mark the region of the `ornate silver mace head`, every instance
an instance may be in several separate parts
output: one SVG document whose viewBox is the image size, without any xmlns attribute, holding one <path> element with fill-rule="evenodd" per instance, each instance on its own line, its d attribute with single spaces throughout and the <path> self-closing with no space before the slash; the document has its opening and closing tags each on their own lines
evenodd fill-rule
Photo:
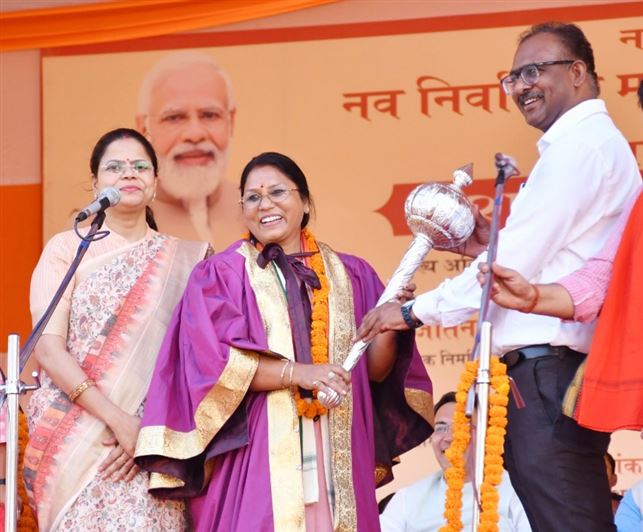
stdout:
<svg viewBox="0 0 643 532">
<path fill-rule="evenodd" d="M 472 232 L 475 226 L 471 203 L 460 189 L 472 183 L 473 164 L 469 163 L 453 172 L 453 183 L 448 185 L 440 183 L 429 183 L 418 186 L 410 193 L 405 202 L 405 214 L 408 225 L 414 235 L 423 235 L 427 237 L 435 249 L 450 249 L 456 247 L 465 242 Z"/>
</svg>

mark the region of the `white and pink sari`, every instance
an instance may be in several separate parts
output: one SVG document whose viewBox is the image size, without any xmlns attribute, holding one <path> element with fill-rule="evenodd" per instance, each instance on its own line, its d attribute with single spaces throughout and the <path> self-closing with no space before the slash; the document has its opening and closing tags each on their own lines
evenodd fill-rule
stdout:
<svg viewBox="0 0 643 532">
<path fill-rule="evenodd" d="M 69 297 L 67 347 L 89 377 L 95 380 L 100 390 L 127 413 L 141 416 L 156 357 L 168 322 L 195 264 L 205 256 L 208 244 L 183 241 L 150 231 L 145 238 L 135 243 L 122 245 L 83 261 L 75 277 L 75 285 Z M 111 434 L 109 428 L 78 405 L 70 403 L 66 395 L 42 372 L 42 387 L 33 394 L 29 407 L 30 441 L 25 453 L 24 476 L 32 504 L 36 510 L 40 530 L 185 530 L 187 523 L 183 502 L 158 499 L 148 494 L 148 474 L 141 472 L 131 482 L 104 480 L 98 473 L 98 467 L 111 451 L 103 443 Z"/>
</svg>

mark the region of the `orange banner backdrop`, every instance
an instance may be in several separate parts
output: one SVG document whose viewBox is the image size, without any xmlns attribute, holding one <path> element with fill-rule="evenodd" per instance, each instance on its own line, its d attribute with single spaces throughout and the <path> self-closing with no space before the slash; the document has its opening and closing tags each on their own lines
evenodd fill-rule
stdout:
<svg viewBox="0 0 643 532">
<path fill-rule="evenodd" d="M 390 23 L 388 35 L 382 24 L 284 30 L 276 41 L 274 32 L 242 32 L 244 36 L 201 33 L 157 39 L 155 50 L 150 39 L 141 48 L 99 47 L 67 53 L 59 50 L 43 58 L 44 237 L 70 227 L 70 213 L 91 199 L 87 158 L 96 139 L 108 129 L 121 126 L 135 127 L 142 105 L 139 93 L 150 70 L 172 53 L 167 49 L 193 47 L 215 60 L 230 78 L 237 105 L 227 167 L 222 180 L 235 194 L 242 168 L 251 157 L 263 151 L 276 150 L 294 157 L 307 175 L 318 213 L 312 228 L 317 236 L 337 249 L 367 258 L 384 279 L 393 272 L 410 241 L 403 217 L 402 199 L 418 182 L 450 180 L 453 170 L 473 161 L 475 182 L 466 192 L 488 215 L 491 210 L 495 153 L 499 151 L 514 155 L 525 177 L 538 156 L 535 143 L 541 133 L 528 126 L 510 99 L 501 90 L 497 79 L 510 68 L 517 38 L 527 24 L 557 18 L 551 10 L 499 16 L 477 17 L 453 18 L 450 27 L 436 31 L 436 20 L 414 21 L 412 31 L 400 31 L 401 23 Z M 567 9 L 565 19 L 579 22 L 594 47 L 602 93 L 612 117 L 634 148 L 643 141 L 641 113 L 636 104 L 636 88 L 643 75 L 643 6 L 634 14 L 630 5 L 620 11 L 612 8 L 609 19 L 587 17 L 583 8 L 573 17 Z M 434 383 L 437 396 L 453 388 L 474 343 L 475 320 L 453 327 L 426 326 L 418 330 L 418 344 Z M 414 278 L 421 291 L 461 272 L 469 261 L 454 254 L 431 252 Z M 628 487 L 643 469 L 638 433 L 617 433 L 613 449 L 621 475 L 619 487 Z M 394 489 L 436 469 L 429 446 L 422 446 L 403 459 Z M 229 219 L 218 218 L 215 228 L 217 250 L 241 234 Z M 518 178 L 506 189 L 505 212 L 519 187 Z M 509 22 L 498 28 L 500 18 Z M 160 213 L 158 197 L 154 212 Z"/>
<path fill-rule="evenodd" d="M 77 45 L 110 42 L 168 34 L 212 27 L 276 15 L 333 2 L 338 0 L 198 0 L 144 0 L 119 0 L 110 2 L 64 7 L 19 11 L 0 14 L 0 51 Z"/>
</svg>

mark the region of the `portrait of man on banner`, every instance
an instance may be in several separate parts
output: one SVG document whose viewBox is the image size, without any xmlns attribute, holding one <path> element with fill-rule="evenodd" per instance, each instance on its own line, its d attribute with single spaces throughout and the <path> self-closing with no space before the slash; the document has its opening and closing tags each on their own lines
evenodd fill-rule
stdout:
<svg viewBox="0 0 643 532">
<path fill-rule="evenodd" d="M 163 57 L 148 71 L 140 87 L 135 127 L 151 141 L 159 157 L 159 183 L 157 196 L 153 208 L 160 230 L 184 239 L 209 241 L 218 248 L 238 235 L 238 192 L 233 183 L 225 179 L 229 152 L 234 126 L 236 107 L 231 81 L 228 76 L 207 53 L 194 50 L 185 50 L 171 53 Z"/>
</svg>

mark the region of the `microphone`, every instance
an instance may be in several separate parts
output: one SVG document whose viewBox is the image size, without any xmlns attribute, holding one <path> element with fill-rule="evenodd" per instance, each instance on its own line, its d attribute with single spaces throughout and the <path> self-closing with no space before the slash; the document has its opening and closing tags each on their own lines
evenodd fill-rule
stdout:
<svg viewBox="0 0 643 532">
<path fill-rule="evenodd" d="M 75 221 L 80 222 L 95 214 L 115 205 L 118 204 L 121 198 L 120 192 L 115 187 L 108 187 L 101 191 L 98 197 L 77 215 Z"/>
<path fill-rule="evenodd" d="M 516 176 L 520 173 L 517 167 L 515 160 L 511 157 L 507 155 L 500 153 L 495 153 L 495 164 L 498 174 L 496 184 L 502 184 L 508 179 L 512 176 Z"/>
</svg>

